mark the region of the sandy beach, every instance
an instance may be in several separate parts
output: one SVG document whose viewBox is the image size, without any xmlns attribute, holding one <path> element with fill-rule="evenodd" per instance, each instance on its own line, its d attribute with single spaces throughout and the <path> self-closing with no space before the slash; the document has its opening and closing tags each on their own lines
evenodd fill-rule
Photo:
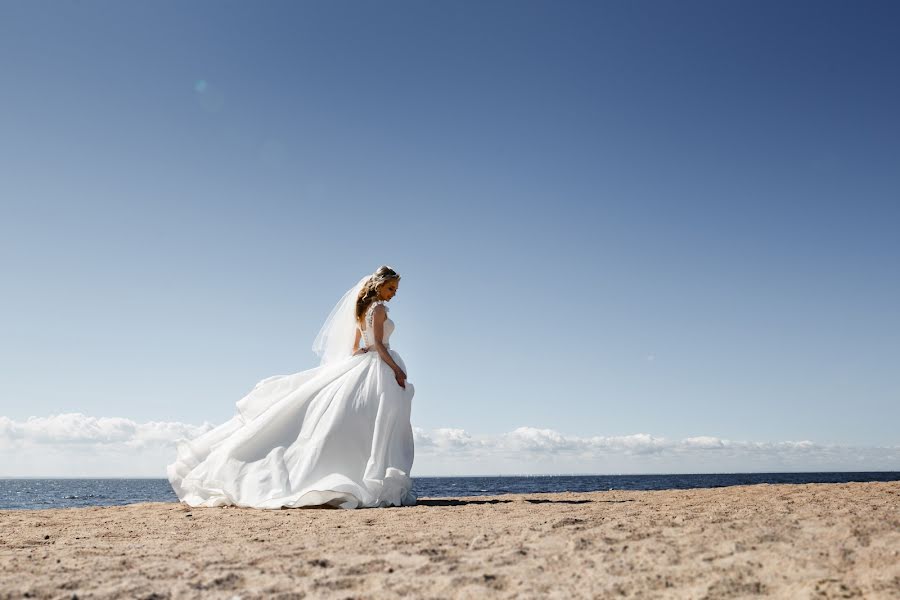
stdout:
<svg viewBox="0 0 900 600">
<path fill-rule="evenodd" d="M 415 507 L 354 510 L 304 509 L 265 511 L 230 507 L 195 509 L 180 504 L 148 503 L 125 506 L 0 512 L 0 598 L 394 598 L 739 598 L 761 596 L 788 598 L 900 598 L 900 483 L 871 483 L 744 486 L 702 490 L 536 494 L 424 499 Z"/>
</svg>

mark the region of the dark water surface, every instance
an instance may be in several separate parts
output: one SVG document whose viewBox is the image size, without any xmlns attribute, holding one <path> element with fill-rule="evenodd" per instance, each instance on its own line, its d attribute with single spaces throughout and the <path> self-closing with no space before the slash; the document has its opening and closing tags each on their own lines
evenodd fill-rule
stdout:
<svg viewBox="0 0 900 600">
<path fill-rule="evenodd" d="M 885 481 L 900 481 L 900 472 L 824 472 L 820 473 L 764 473 L 653 475 L 614 475 L 454 477 L 414 477 L 414 489 L 419 497 L 452 497 L 517 493 L 606 491 L 611 490 L 651 490 L 707 488 L 766 483 L 775 484 L 830 483 Z M 176 502 L 177 498 L 166 479 L 0 479 L 0 509 L 33 509 L 121 505 L 139 502 Z"/>
</svg>

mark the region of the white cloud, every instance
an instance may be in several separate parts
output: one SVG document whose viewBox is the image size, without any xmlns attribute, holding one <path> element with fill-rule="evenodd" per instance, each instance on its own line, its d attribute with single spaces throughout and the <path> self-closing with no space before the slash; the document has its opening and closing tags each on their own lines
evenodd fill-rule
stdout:
<svg viewBox="0 0 900 600">
<path fill-rule="evenodd" d="M 697 437 L 684 438 L 683 443 L 685 447 L 701 449 L 718 449 L 725 448 L 730 442 L 715 437 L 707 436 L 697 436 Z"/>
<path fill-rule="evenodd" d="M 209 422 L 199 426 L 177 422 L 152 421 L 142 422 L 116 417 L 93 417 L 78 413 L 67 413 L 44 417 L 31 417 L 24 421 L 15 421 L 0 415 L 0 476 L 110 476 L 163 477 L 166 464 L 174 458 L 174 446 L 177 439 L 195 437 L 214 427 Z"/>
<path fill-rule="evenodd" d="M 141 423 L 126 418 L 110 417 L 92 417 L 77 413 L 67 413 L 46 417 L 31 417 L 23 422 L 17 422 L 5 417 L 0 417 L 0 443 L 46 444 L 60 446 L 76 444 L 99 445 L 113 445 L 120 444 L 132 447 L 141 447 L 154 444 L 167 445 L 182 437 L 193 437 L 210 429 L 212 425 L 207 423 L 197 426 L 174 422 L 152 421 Z"/>
<path fill-rule="evenodd" d="M 808 471 L 862 471 L 897 470 L 900 466 L 900 447 L 873 447 L 827 445 L 806 440 L 770 442 L 738 441 L 711 436 L 696 436 L 679 439 L 669 439 L 644 433 L 622 436 L 600 436 L 582 437 L 564 434 L 551 429 L 520 427 L 510 432 L 497 435 L 474 436 L 461 429 L 442 429 L 431 432 L 416 428 L 416 470 L 420 473 L 432 475 L 464 474 L 468 475 L 582 473 L 586 474 L 643 473 L 772 472 Z"/>
<path fill-rule="evenodd" d="M 735 441 L 706 435 L 673 440 L 644 433 L 622 436 L 574 436 L 547 429 L 524 426 L 505 433 L 493 435 L 474 435 L 461 428 L 413 429 L 416 453 L 413 475 L 480 475 L 576 473 L 612 474 L 617 473 L 675 473 L 781 471 L 897 470 L 900 466 L 900 447 L 856 447 L 819 444 L 808 440 L 772 442 Z M 166 463 L 173 461 L 175 442 L 181 438 L 191 439 L 211 429 L 214 425 L 159 421 L 140 422 L 118 417 L 92 417 L 75 412 L 17 421 L 0 416 L 0 476 L 134 476 L 163 477 Z"/>
<path fill-rule="evenodd" d="M 445 428 L 441 428 L 435 429 L 430 433 L 423 429 L 414 426 L 413 430 L 416 447 L 429 448 L 435 448 L 444 451 L 464 452 L 470 450 L 476 450 L 483 447 L 483 443 L 479 440 L 475 439 L 463 429 Z"/>
</svg>

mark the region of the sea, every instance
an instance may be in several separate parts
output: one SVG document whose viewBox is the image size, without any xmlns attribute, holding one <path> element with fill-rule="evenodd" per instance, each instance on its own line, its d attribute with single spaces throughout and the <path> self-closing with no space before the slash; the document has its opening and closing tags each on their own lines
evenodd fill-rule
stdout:
<svg viewBox="0 0 900 600">
<path fill-rule="evenodd" d="M 740 485 L 868 482 L 900 481 L 900 471 L 885 472 L 831 472 L 629 475 L 561 475 L 453 477 L 413 477 L 414 490 L 419 497 L 458 497 L 482 495 L 520 494 L 548 492 L 578 492 L 624 490 L 656 490 L 712 488 Z M 119 505 L 143 502 L 178 502 L 167 479 L 148 479 L 114 478 L 94 479 L 60 478 L 53 479 L 18 478 L 0 480 L 0 509 L 32 510 L 39 509 Z"/>
</svg>

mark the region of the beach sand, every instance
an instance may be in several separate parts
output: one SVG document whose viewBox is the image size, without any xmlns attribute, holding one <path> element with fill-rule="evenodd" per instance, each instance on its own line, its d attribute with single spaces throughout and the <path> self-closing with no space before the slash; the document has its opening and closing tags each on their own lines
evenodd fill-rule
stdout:
<svg viewBox="0 0 900 600">
<path fill-rule="evenodd" d="M 0 598 L 396 598 L 740 598 L 763 596 L 786 598 L 900 598 L 900 482 L 835 484 L 759 485 L 697 490 L 534 494 L 424 499 L 415 507 L 353 510 L 301 509 L 268 511 L 230 507 L 197 509 L 174 503 L 148 503 L 125 506 L 31 511 L 0 511 Z"/>
</svg>

